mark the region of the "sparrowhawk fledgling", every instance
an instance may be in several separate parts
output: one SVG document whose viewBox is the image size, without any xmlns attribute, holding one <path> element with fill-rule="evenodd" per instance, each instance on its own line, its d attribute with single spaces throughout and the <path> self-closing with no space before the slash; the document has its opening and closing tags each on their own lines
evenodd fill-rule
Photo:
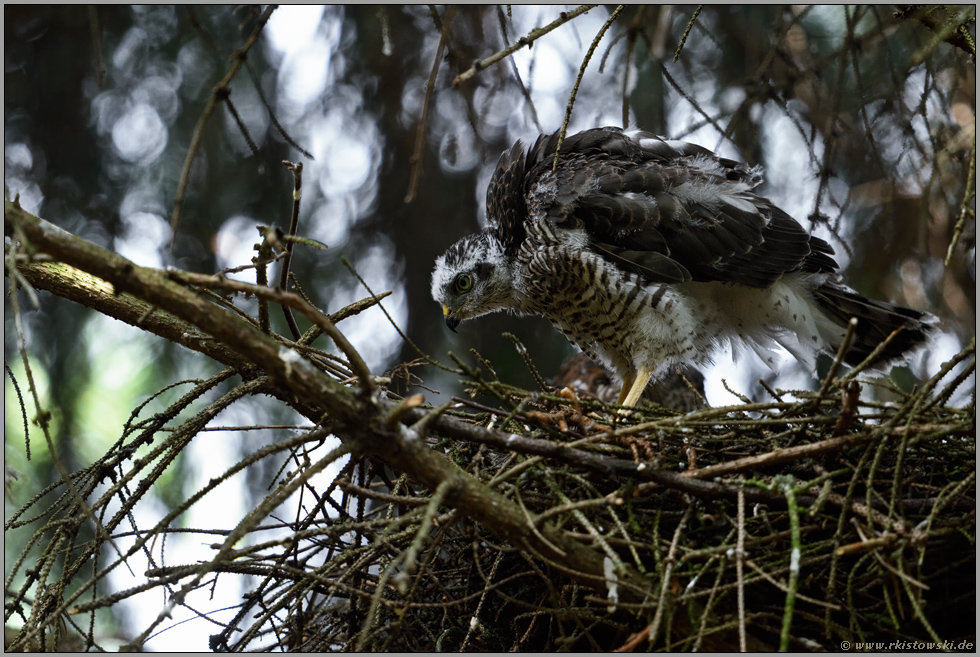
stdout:
<svg viewBox="0 0 980 657">
<path fill-rule="evenodd" d="M 461 321 L 499 310 L 544 317 L 587 354 L 617 372 L 624 383 L 619 403 L 634 406 L 650 378 L 681 364 L 707 362 L 714 347 L 729 341 L 737 351 L 743 344 L 773 364 L 772 346 L 781 345 L 812 368 L 817 352 L 836 353 L 852 316 L 858 320 L 854 341 L 845 360 L 852 365 L 862 362 L 894 331 L 901 329 L 871 364 L 878 367 L 897 361 L 926 340 L 933 321 L 926 313 L 867 299 L 842 284 L 830 244 L 810 234 L 791 216 L 752 190 L 762 182 L 760 170 L 720 157 L 698 145 L 662 139 L 650 133 L 606 127 L 569 135 L 562 144 L 557 169 L 552 168 L 559 135 L 541 135 L 527 153 L 520 142 L 501 156 L 487 192 L 488 227 L 457 242 L 437 259 L 432 280 L 432 297 L 442 305 L 446 322 L 453 331 Z"/>
</svg>

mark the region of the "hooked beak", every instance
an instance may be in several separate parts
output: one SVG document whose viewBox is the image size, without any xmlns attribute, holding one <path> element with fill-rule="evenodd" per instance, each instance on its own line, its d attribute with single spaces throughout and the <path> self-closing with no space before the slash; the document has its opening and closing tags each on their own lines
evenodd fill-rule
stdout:
<svg viewBox="0 0 980 657">
<path fill-rule="evenodd" d="M 460 324 L 461 320 L 457 317 L 453 316 L 451 309 L 444 305 L 442 307 L 445 318 L 446 324 L 451 331 L 456 332 L 456 327 Z"/>
</svg>

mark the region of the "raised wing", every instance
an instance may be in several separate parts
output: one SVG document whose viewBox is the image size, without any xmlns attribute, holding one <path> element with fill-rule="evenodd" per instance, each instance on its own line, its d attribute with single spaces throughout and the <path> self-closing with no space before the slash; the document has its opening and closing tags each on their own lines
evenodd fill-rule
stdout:
<svg viewBox="0 0 980 657">
<path fill-rule="evenodd" d="M 789 271 L 833 272 L 838 268 L 827 242 L 809 235 L 792 217 L 751 191 L 762 181 L 758 171 L 720 157 L 697 145 L 663 140 L 647 132 L 624 132 L 617 128 L 599 128 L 568 136 L 562 145 L 558 169 L 552 170 L 558 134 L 539 137 L 523 162 L 517 146 L 502 157 L 488 191 L 488 209 L 508 250 L 516 250 L 525 235 L 524 220 L 547 220 L 564 229 L 582 228 L 590 235 L 590 247 L 623 269 L 637 273 L 651 282 L 720 281 L 765 288 Z"/>
</svg>

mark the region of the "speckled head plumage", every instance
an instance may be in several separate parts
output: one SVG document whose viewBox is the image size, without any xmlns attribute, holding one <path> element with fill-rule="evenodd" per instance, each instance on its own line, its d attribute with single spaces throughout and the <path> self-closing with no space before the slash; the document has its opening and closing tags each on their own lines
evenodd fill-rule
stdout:
<svg viewBox="0 0 980 657">
<path fill-rule="evenodd" d="M 431 287 L 433 298 L 442 305 L 444 317 L 449 328 L 454 331 L 461 321 L 499 310 L 510 305 L 513 289 L 511 283 L 510 262 L 493 229 L 488 229 L 462 238 L 437 259 L 433 273 Z"/>
</svg>

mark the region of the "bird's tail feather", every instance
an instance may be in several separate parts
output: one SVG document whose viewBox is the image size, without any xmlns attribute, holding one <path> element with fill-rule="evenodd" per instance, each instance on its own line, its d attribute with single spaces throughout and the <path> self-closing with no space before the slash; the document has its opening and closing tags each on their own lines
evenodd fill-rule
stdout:
<svg viewBox="0 0 980 657">
<path fill-rule="evenodd" d="M 856 365 L 862 362 L 883 342 L 893 333 L 897 332 L 869 366 L 874 369 L 903 362 L 919 347 L 927 343 L 935 328 L 936 318 L 927 313 L 865 298 L 855 292 L 829 284 L 824 284 L 814 290 L 814 297 L 828 319 L 845 328 L 852 317 L 858 320 L 853 342 L 844 359 L 847 364 Z"/>
</svg>

